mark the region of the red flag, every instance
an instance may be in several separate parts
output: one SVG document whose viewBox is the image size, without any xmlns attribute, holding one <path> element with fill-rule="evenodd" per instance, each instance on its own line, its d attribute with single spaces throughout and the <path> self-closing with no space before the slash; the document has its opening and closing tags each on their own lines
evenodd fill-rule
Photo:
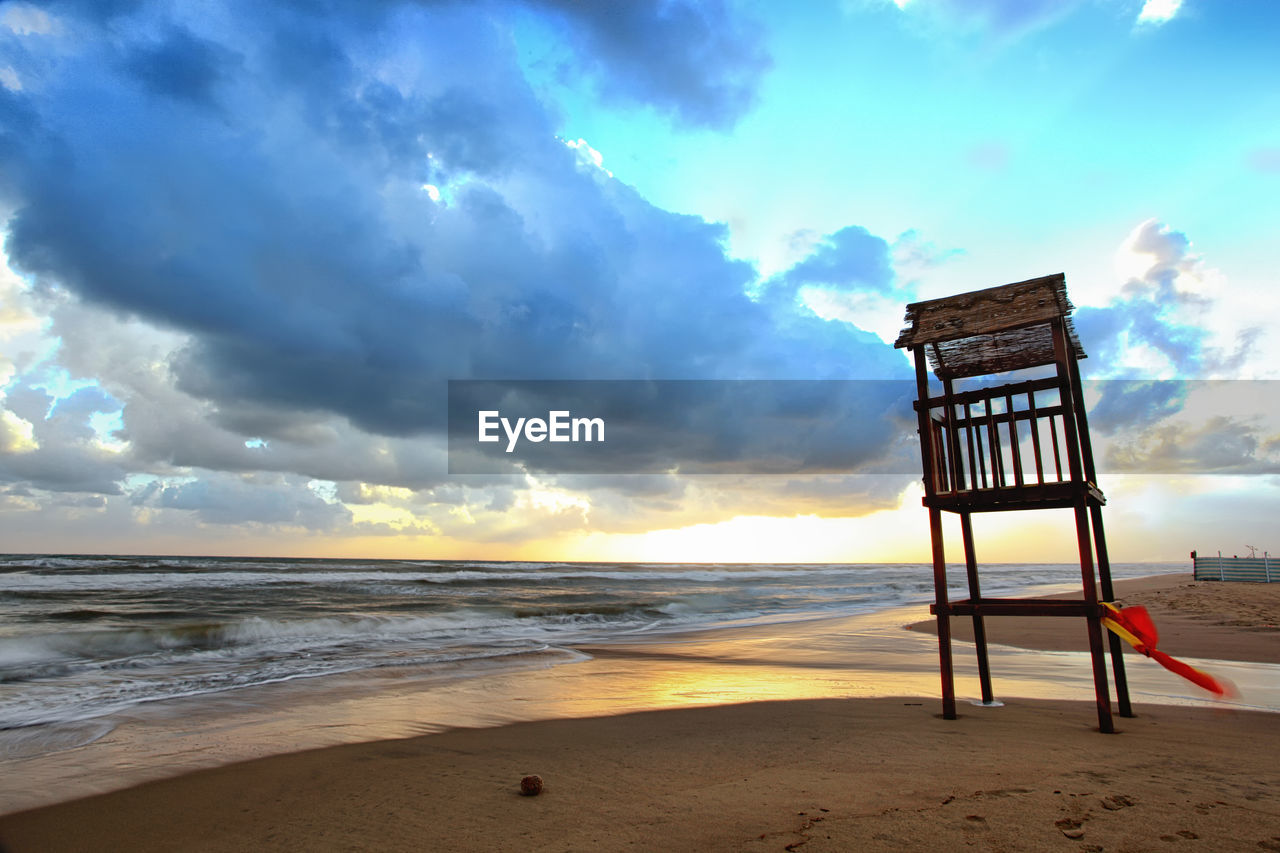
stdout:
<svg viewBox="0 0 1280 853">
<path fill-rule="evenodd" d="M 1145 645 L 1154 649 L 1158 643 L 1158 631 L 1146 608 L 1142 606 L 1130 606 L 1114 612 L 1120 622 Z"/>
<path fill-rule="evenodd" d="M 1176 659 L 1157 649 L 1151 649 L 1146 653 L 1167 669 L 1187 679 L 1220 697 L 1224 697 L 1233 692 L 1228 685 L 1205 672 Z"/>
<path fill-rule="evenodd" d="M 1152 658 L 1169 670 L 1185 678 L 1220 697 L 1235 694 L 1230 685 L 1157 649 L 1158 632 L 1146 608 L 1141 606 L 1119 608 L 1108 602 L 1101 602 L 1106 611 L 1101 621 L 1110 630 L 1132 645 L 1139 652 Z"/>
</svg>

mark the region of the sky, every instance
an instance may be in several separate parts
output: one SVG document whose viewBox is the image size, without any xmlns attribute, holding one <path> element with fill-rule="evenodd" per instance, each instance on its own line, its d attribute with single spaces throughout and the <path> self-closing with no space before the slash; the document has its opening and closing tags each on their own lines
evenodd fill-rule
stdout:
<svg viewBox="0 0 1280 853">
<path fill-rule="evenodd" d="M 0 3 L 0 548 L 10 552 L 196 554 L 475 559 L 698 561 L 926 561 L 929 548 L 910 410 L 879 381 L 911 378 L 908 356 L 892 347 L 907 303 L 1063 271 L 1075 307 L 1112 560 L 1185 560 L 1188 552 L 1280 551 L 1272 535 L 1280 508 L 1280 342 L 1275 240 L 1280 221 L 1280 7 L 1268 0 L 919 0 L 585 2 L 581 0 L 186 2 L 54 0 Z M 577 469 L 534 458 L 479 474 L 456 472 L 446 433 L 450 381 L 605 381 L 618 397 L 639 380 L 707 380 L 718 391 L 663 405 L 662 431 L 641 463 Z M 980 560 L 1034 562 L 1074 560 L 1071 515 L 1040 511 L 978 518 Z M 861 388 L 847 395 L 802 395 L 750 434 L 731 406 L 755 406 L 776 385 Z M 763 475 L 770 452 L 787 457 L 786 469 Z"/>
</svg>

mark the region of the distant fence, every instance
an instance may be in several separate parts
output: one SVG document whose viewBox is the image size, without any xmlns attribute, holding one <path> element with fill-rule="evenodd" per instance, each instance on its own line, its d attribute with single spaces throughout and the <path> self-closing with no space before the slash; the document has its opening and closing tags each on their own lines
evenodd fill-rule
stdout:
<svg viewBox="0 0 1280 853">
<path fill-rule="evenodd" d="M 1251 558 L 1212 556 L 1197 556 L 1193 560 L 1194 580 L 1246 581 L 1251 582 L 1280 582 L 1280 560 L 1268 556 Z"/>
</svg>

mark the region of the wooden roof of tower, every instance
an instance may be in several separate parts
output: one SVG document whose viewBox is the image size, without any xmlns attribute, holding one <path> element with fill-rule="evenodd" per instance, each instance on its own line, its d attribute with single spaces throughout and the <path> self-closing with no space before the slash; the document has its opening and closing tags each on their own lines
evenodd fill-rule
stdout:
<svg viewBox="0 0 1280 853">
<path fill-rule="evenodd" d="M 997 373 L 1052 363 L 1054 359 L 1050 320 L 1062 318 L 1075 358 L 1085 357 L 1069 315 L 1073 308 L 1066 295 L 1065 276 L 1060 273 L 1052 275 L 907 305 L 905 320 L 907 324 L 894 344 L 897 348 L 925 345 L 931 366 L 939 378 L 959 378 Z"/>
</svg>

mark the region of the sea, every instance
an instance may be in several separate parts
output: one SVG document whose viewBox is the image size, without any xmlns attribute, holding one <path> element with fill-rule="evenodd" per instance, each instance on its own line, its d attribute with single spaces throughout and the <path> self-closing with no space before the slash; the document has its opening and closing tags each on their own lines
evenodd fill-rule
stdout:
<svg viewBox="0 0 1280 853">
<path fill-rule="evenodd" d="M 670 633 L 780 624 L 886 610 L 932 599 L 932 569 L 918 564 L 704 564 L 418 561 L 177 557 L 11 555 L 0 558 L 0 730 L 64 723 L 118 714 L 136 706 L 207 694 L 227 693 L 275 683 L 387 668 L 435 669 L 457 678 L 484 671 L 497 661 L 509 668 L 581 661 L 577 646 L 653 639 Z M 1078 564 L 1008 564 L 982 567 L 983 594 L 999 596 L 1079 582 Z M 1124 564 L 1112 566 L 1115 578 L 1140 576 L 1180 567 Z"/>
</svg>

